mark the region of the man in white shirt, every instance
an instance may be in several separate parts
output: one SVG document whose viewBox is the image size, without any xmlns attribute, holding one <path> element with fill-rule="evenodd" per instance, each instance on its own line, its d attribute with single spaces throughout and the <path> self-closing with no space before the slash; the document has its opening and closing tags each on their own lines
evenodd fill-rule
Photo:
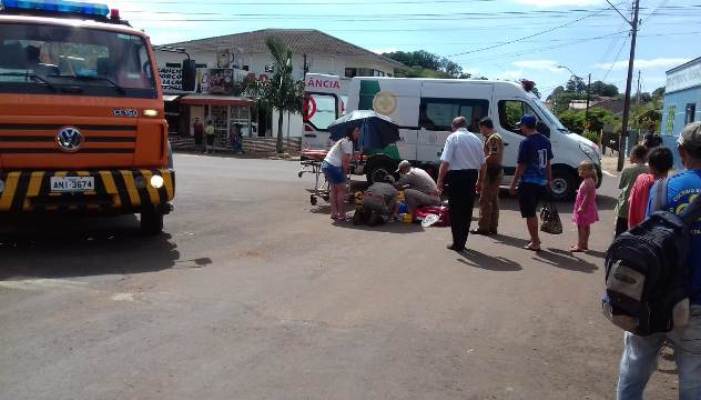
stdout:
<svg viewBox="0 0 701 400">
<path fill-rule="evenodd" d="M 446 182 L 449 202 L 451 225 L 453 241 L 447 248 L 454 251 L 460 252 L 465 251 L 465 247 L 468 236 L 474 204 L 476 185 L 479 171 L 485 162 L 485 156 L 481 139 L 475 134 L 467 130 L 467 123 L 465 118 L 461 116 L 453 120 L 452 125 L 453 133 L 447 138 L 441 158 L 441 162 L 437 186 L 440 192 L 444 190 Z"/>
</svg>

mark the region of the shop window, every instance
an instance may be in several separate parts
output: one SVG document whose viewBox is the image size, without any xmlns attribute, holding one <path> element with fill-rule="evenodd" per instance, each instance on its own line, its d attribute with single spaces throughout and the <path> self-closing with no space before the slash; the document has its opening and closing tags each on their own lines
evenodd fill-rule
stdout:
<svg viewBox="0 0 701 400">
<path fill-rule="evenodd" d="M 500 101 L 498 105 L 499 111 L 499 120 L 501 127 L 516 133 L 521 134 L 521 133 L 517 126 L 524 114 L 531 114 L 537 116 L 533 109 L 525 102 L 517 100 L 509 100 L 505 101 Z"/>
<path fill-rule="evenodd" d="M 694 103 L 690 103 L 686 105 L 685 125 L 691 123 L 695 121 L 696 108 L 696 104 Z"/>
<path fill-rule="evenodd" d="M 358 72 L 357 68 L 345 68 L 345 77 L 348 78 L 352 78 L 356 76 L 358 76 Z"/>
<path fill-rule="evenodd" d="M 480 119 L 487 115 L 489 104 L 488 100 L 466 99 L 446 99 L 422 98 L 420 108 L 419 127 L 431 131 L 450 131 L 453 119 L 459 116 L 464 116 L 468 122 L 469 126 L 468 129 L 474 132 L 478 130 L 477 126 Z"/>
</svg>

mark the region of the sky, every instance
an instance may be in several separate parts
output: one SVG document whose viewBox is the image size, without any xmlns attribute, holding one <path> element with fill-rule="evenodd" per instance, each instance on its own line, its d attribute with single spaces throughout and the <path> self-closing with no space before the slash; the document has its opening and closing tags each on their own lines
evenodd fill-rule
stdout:
<svg viewBox="0 0 701 400">
<path fill-rule="evenodd" d="M 149 0 L 106 0 L 136 27 L 149 33 L 155 45 L 269 28 L 317 29 L 375 52 L 426 50 L 457 62 L 466 72 L 494 79 L 529 79 L 535 81 L 540 92 L 547 95 L 556 87 L 565 83 L 573 73 L 584 78 L 590 73 L 593 81 L 600 80 L 617 85 L 622 93 L 625 88 L 630 41 L 630 25 L 604 0 L 255 0 Z M 701 24 L 701 0 L 640 0 L 641 22 L 638 40 L 635 75 L 640 71 L 642 91 L 651 91 L 665 84 L 665 71 L 701 55 Z M 611 0 L 622 14 L 631 19 L 632 1 Z"/>
</svg>

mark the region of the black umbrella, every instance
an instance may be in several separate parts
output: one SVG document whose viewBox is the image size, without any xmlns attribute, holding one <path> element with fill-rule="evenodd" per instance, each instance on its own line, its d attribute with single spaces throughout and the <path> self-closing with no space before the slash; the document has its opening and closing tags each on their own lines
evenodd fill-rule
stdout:
<svg viewBox="0 0 701 400">
<path fill-rule="evenodd" d="M 331 140 L 339 140 L 347 134 L 348 130 L 357 127 L 361 128 L 361 133 L 360 144 L 362 149 L 382 149 L 400 140 L 398 125 L 387 116 L 368 110 L 357 110 L 347 114 L 333 122 L 328 128 L 331 134 Z"/>
</svg>

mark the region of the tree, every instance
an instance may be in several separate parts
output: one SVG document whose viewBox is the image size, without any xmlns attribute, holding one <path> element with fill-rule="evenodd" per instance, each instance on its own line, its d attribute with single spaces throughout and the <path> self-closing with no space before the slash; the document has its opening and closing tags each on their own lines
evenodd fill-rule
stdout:
<svg viewBox="0 0 701 400">
<path fill-rule="evenodd" d="M 648 103 L 652 101 L 653 99 L 650 93 L 648 92 L 644 92 L 640 94 L 640 99 L 641 103 Z"/>
<path fill-rule="evenodd" d="M 652 98 L 655 100 L 662 100 L 665 94 L 665 87 L 659 87 L 652 92 Z"/>
<path fill-rule="evenodd" d="M 388 53 L 384 53 L 383 56 L 387 57 L 400 62 L 408 66 L 408 68 L 398 71 L 396 76 L 413 77 L 450 78 L 469 78 L 471 74 L 464 74 L 462 67 L 458 64 L 447 58 L 439 56 L 424 50 L 408 52 L 399 51 Z"/>
<path fill-rule="evenodd" d="M 586 93 L 582 94 L 574 92 L 564 91 L 554 96 L 553 102 L 555 106 L 554 107 L 554 112 L 558 115 L 568 110 L 570 105 L 570 102 L 574 100 L 586 100 Z"/>
<path fill-rule="evenodd" d="M 295 81 L 292 76 L 293 68 L 292 60 L 293 56 L 292 51 L 281 41 L 277 38 L 273 37 L 269 37 L 264 41 L 273 58 L 273 75 L 270 80 L 263 83 L 261 100 L 269 106 L 278 110 L 278 124 L 276 149 L 279 154 L 283 151 L 283 116 L 284 112 L 290 112 L 294 113 L 301 112 L 302 108 L 302 101 L 304 90 L 304 83 L 300 81 Z"/>
<path fill-rule="evenodd" d="M 269 112 L 270 107 L 266 100 L 265 96 L 268 81 L 260 81 L 256 79 L 255 74 L 251 74 L 243 81 L 243 90 L 242 94 L 247 97 L 251 98 L 255 100 L 255 122 L 259 124 L 260 118 L 260 112 Z M 263 129 L 259 126 L 257 126 L 259 130 Z"/>
<path fill-rule="evenodd" d="M 587 127 L 586 111 L 580 110 L 567 110 L 559 114 L 558 116 L 560 120 L 569 130 L 580 134 L 584 134 L 587 132 L 599 132 L 606 127 L 610 126 L 615 130 L 620 129 L 620 120 L 611 112 L 601 108 L 595 107 L 590 109 L 589 114 L 589 123 Z"/>
<path fill-rule="evenodd" d="M 591 83 L 591 94 L 594 95 L 606 97 L 614 97 L 619 94 L 619 90 L 617 86 L 600 81 L 596 81 Z"/>
<path fill-rule="evenodd" d="M 547 100 L 549 101 L 553 101 L 560 95 L 564 92 L 565 92 L 565 90 L 564 86 L 557 86 L 548 97 Z"/>
<path fill-rule="evenodd" d="M 659 128 L 662 118 L 662 109 L 663 107 L 662 100 L 658 99 L 638 105 L 634 105 L 631 112 L 632 127 L 645 131 L 655 131 Z"/>
<path fill-rule="evenodd" d="M 574 92 L 580 94 L 584 92 L 586 92 L 586 86 L 588 86 L 584 83 L 583 79 L 577 76 L 572 76 L 569 80 L 566 85 L 566 91 L 569 92 Z"/>
</svg>

